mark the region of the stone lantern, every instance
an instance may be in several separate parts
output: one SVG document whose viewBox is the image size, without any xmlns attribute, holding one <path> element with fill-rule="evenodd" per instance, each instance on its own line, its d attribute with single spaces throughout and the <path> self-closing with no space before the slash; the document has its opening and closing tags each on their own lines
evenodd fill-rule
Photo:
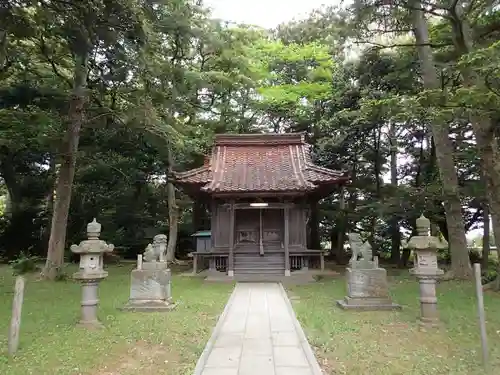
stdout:
<svg viewBox="0 0 500 375">
<path fill-rule="evenodd" d="M 81 317 L 79 324 L 89 328 L 99 327 L 102 324 L 97 320 L 98 296 L 98 285 L 101 280 L 107 277 L 108 273 L 103 269 L 103 263 L 104 254 L 112 252 L 115 246 L 111 244 L 106 244 L 106 242 L 99 239 L 101 229 L 101 225 L 95 219 L 87 225 L 87 233 L 88 239 L 83 241 L 78 245 L 72 245 L 70 249 L 74 253 L 80 255 L 79 271 L 74 274 L 73 278 L 81 282 L 82 286 Z"/>
<path fill-rule="evenodd" d="M 409 272 L 416 276 L 419 282 L 421 312 L 420 323 L 422 328 L 437 326 L 439 323 L 439 319 L 437 306 L 436 287 L 437 280 L 443 275 L 444 271 L 438 268 L 437 251 L 448 247 L 448 243 L 434 236 L 429 235 L 430 227 L 430 220 L 421 215 L 416 221 L 417 236 L 412 237 L 407 244 L 407 248 L 414 251 L 414 255 L 415 259 L 414 266 Z"/>
</svg>

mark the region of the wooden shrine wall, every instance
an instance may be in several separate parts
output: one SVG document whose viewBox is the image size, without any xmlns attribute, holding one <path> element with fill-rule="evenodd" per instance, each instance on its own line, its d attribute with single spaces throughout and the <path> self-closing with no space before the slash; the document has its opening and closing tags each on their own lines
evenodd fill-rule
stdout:
<svg viewBox="0 0 500 375">
<path fill-rule="evenodd" d="M 215 249 L 221 251 L 228 250 L 229 246 L 230 210 L 229 205 L 224 202 L 213 202 L 211 219 L 212 245 Z M 257 244 L 259 240 L 259 209 L 235 209 L 235 243 L 242 242 L 252 242 L 252 238 Z M 298 205 L 292 205 L 289 209 L 289 246 L 297 248 L 306 248 L 306 240 L 307 232 L 306 228 L 307 210 L 305 207 Z M 263 237 L 263 241 L 283 241 L 284 237 L 284 209 L 270 208 L 262 210 Z"/>
</svg>

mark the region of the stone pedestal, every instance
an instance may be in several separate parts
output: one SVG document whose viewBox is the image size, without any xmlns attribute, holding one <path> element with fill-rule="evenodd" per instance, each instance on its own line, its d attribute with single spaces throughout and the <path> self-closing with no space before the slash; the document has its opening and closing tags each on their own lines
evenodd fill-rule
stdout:
<svg viewBox="0 0 500 375">
<path fill-rule="evenodd" d="M 420 310 L 419 324 L 421 328 L 432 328 L 439 327 L 440 324 L 436 292 L 436 288 L 437 280 L 444 272 L 438 268 L 434 269 L 422 269 L 417 267 L 410 270 L 410 273 L 416 276 L 419 282 Z"/>
<path fill-rule="evenodd" d="M 98 280 L 88 280 L 82 283 L 81 315 L 78 325 L 87 328 L 99 328 L 103 326 L 101 322 L 97 319 L 98 305 L 99 300 L 98 297 Z"/>
<path fill-rule="evenodd" d="M 382 268 L 362 269 L 355 269 L 347 268 L 346 273 L 347 281 L 348 295 L 342 300 L 337 301 L 338 306 L 344 309 L 361 310 L 369 311 L 378 310 L 389 310 L 400 309 L 401 306 L 393 303 L 389 295 L 386 270 Z"/>
<path fill-rule="evenodd" d="M 421 315 L 419 319 L 419 323 L 422 328 L 429 327 L 438 327 L 440 324 L 437 304 L 436 289 L 436 280 L 433 278 L 419 278 L 420 299 Z"/>
<path fill-rule="evenodd" d="M 168 268 L 166 262 L 144 262 L 141 269 L 134 269 L 131 274 L 131 279 L 130 298 L 128 303 L 121 309 L 131 311 L 168 311 L 173 309 L 176 305 L 172 302 L 171 293 L 171 272 Z"/>
</svg>

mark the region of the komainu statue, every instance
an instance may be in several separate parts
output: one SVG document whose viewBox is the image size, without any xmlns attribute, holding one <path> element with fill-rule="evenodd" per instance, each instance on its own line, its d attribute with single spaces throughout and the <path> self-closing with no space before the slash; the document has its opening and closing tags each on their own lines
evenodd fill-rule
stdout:
<svg viewBox="0 0 500 375">
<path fill-rule="evenodd" d="M 350 268 L 365 268 L 367 269 L 376 267 L 373 261 L 373 257 L 371 245 L 367 242 L 363 242 L 359 233 L 348 233 L 349 244 L 352 252 L 352 255 L 349 261 Z"/>
<path fill-rule="evenodd" d="M 167 242 L 167 235 L 159 234 L 154 237 L 152 244 L 148 244 L 143 255 L 143 260 L 146 262 L 152 262 L 159 261 L 163 262 L 165 259 L 165 254 Z"/>
</svg>

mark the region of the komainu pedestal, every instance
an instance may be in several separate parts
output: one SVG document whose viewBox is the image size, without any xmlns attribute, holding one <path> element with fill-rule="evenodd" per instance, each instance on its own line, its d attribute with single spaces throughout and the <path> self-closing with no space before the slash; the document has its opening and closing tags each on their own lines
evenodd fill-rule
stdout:
<svg viewBox="0 0 500 375">
<path fill-rule="evenodd" d="M 131 273 L 131 278 L 130 297 L 128 302 L 123 308 L 123 310 L 140 311 L 167 311 L 173 309 L 176 305 L 172 302 L 171 289 L 171 272 L 166 261 L 163 261 L 162 251 L 152 251 L 156 245 L 162 246 L 154 243 L 148 247 L 144 257 L 149 260 L 142 263 L 142 256 L 139 255 L 137 266 Z M 158 256 L 150 256 L 155 253 Z M 162 237 L 159 241 L 163 241 Z"/>
<path fill-rule="evenodd" d="M 353 254 L 349 263 L 351 267 L 346 269 L 346 273 L 348 294 L 343 300 L 338 300 L 337 303 L 342 309 L 365 310 L 387 310 L 400 309 L 401 306 L 393 303 L 390 297 L 388 287 L 386 270 L 378 267 L 378 260 L 372 261 L 372 251 L 369 243 L 363 243 L 359 234 L 350 233 L 349 236 L 349 242 Z"/>
<path fill-rule="evenodd" d="M 364 269 L 355 269 L 347 268 L 346 273 L 347 281 L 348 295 L 342 300 L 338 300 L 337 303 L 342 309 L 367 310 L 386 310 L 401 309 L 400 305 L 394 304 L 389 296 L 386 270 L 382 268 Z"/>
</svg>

